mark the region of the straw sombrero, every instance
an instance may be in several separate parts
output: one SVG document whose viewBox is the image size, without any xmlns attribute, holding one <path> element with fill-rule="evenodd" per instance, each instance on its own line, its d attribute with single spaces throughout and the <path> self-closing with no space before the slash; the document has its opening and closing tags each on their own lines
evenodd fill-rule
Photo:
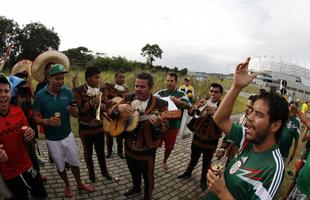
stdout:
<svg viewBox="0 0 310 200">
<path fill-rule="evenodd" d="M 17 73 L 24 72 L 22 71 L 27 71 L 30 77 L 31 75 L 31 67 L 33 62 L 29 60 L 23 59 L 25 60 L 22 60 L 16 63 L 13 67 L 11 73 L 11 75 L 15 75 Z"/>
<path fill-rule="evenodd" d="M 60 52 L 51 50 L 53 51 L 47 51 L 39 55 L 34 61 L 31 68 L 33 77 L 36 81 L 40 82 L 44 81 L 45 77 L 45 72 L 44 74 L 45 68 L 45 67 L 48 63 L 59 64 L 63 65 L 64 66 L 66 71 L 70 71 L 69 70 L 70 63 L 68 57 L 64 54 Z"/>
</svg>

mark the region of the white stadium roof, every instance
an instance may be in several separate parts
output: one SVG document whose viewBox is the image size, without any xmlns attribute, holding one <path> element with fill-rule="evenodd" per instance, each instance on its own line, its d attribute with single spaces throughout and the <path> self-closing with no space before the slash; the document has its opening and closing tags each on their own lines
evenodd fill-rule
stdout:
<svg viewBox="0 0 310 200">
<path fill-rule="evenodd" d="M 302 83 L 305 85 L 310 86 L 310 69 L 307 68 L 296 62 L 290 61 L 291 60 L 277 59 L 272 57 L 260 56 L 258 57 L 251 58 L 250 64 L 249 65 L 249 69 L 251 70 L 260 72 L 267 71 L 279 72 L 299 77 L 301 77 Z"/>
</svg>

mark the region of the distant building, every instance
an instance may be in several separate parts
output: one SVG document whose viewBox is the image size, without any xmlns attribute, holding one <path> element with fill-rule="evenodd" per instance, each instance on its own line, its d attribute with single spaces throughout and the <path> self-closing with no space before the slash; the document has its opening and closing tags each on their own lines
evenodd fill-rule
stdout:
<svg viewBox="0 0 310 200">
<path fill-rule="evenodd" d="M 257 74 L 257 78 L 254 81 L 254 83 L 268 90 L 268 89 L 276 91 L 279 91 L 280 83 L 281 80 L 287 80 L 287 95 L 292 97 L 296 97 L 300 98 L 304 100 L 309 100 L 310 96 L 310 70 L 307 68 L 297 63 L 291 61 L 280 59 L 276 59 L 272 57 L 268 57 L 260 57 L 252 58 L 249 65 L 249 70 Z"/>
<path fill-rule="evenodd" d="M 206 80 L 208 78 L 208 74 L 204 72 L 188 72 L 188 75 L 196 79 L 197 80 Z"/>
</svg>

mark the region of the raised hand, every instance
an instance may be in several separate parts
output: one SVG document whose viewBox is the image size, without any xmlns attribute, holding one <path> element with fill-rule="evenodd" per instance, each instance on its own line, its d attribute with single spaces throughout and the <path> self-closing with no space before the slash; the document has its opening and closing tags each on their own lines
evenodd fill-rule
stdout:
<svg viewBox="0 0 310 200">
<path fill-rule="evenodd" d="M 249 56 L 244 63 L 240 63 L 236 68 L 234 78 L 233 85 L 236 87 L 241 89 L 249 85 L 253 80 L 256 76 L 257 75 L 253 74 L 249 75 L 248 72 L 248 67 L 250 60 Z"/>
<path fill-rule="evenodd" d="M 34 138 L 35 134 L 34 130 L 32 128 L 28 127 L 25 131 L 24 134 L 24 138 L 26 142 L 28 142 L 32 140 Z"/>
<path fill-rule="evenodd" d="M 119 112 L 124 114 L 127 115 L 131 115 L 134 111 L 134 110 L 131 105 L 127 104 L 119 104 L 118 106 L 118 110 Z"/>
</svg>

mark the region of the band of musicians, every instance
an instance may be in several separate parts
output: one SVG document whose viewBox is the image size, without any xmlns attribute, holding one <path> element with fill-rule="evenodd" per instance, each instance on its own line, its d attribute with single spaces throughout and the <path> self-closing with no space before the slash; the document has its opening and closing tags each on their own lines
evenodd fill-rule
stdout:
<svg viewBox="0 0 310 200">
<path fill-rule="evenodd" d="M 145 200 L 153 199 L 156 181 L 155 168 L 156 156 L 159 148 L 163 148 L 163 157 L 159 160 L 162 171 L 168 174 L 173 165 L 171 161 L 177 141 L 186 129 L 191 133 L 190 153 L 186 163 L 181 164 L 184 170 L 174 177 L 183 184 L 190 178 L 202 154 L 199 190 L 207 192 L 205 199 L 274 199 L 283 179 L 286 164 L 292 161 L 296 153 L 296 145 L 294 145 L 293 155 L 283 152 L 291 147 L 293 140 L 298 142 L 301 122 L 308 127 L 310 123 L 310 119 L 298 109 L 298 104 L 290 102 L 280 95 L 266 91 L 250 96 L 239 122 L 233 122 L 231 118 L 233 106 L 240 92 L 253 81 L 256 75 L 248 73 L 249 58 L 237 65 L 231 88 L 225 91 L 219 80 L 205 86 L 205 93 L 202 98 L 196 99 L 190 77 L 184 77 L 185 84 L 180 87 L 177 86 L 178 74 L 171 72 L 164 76 L 166 87 L 154 92 L 155 80 L 153 74 L 142 71 L 135 74 L 134 88 L 128 88 L 125 84 L 126 72 L 121 69 L 115 72 L 113 82 L 104 82 L 101 78 L 102 71 L 96 67 L 88 67 L 83 72 L 83 80 L 72 79 L 73 89 L 65 85 L 65 79 L 69 79 L 70 61 L 63 53 L 55 51 L 45 51 L 33 61 L 20 63 L 14 67 L 10 76 L 0 73 L 0 198 L 15 199 L 49 198 L 44 183 L 50 179 L 40 172 L 40 160 L 37 150 L 38 133 L 44 133 L 44 139 L 51 164 L 56 167 L 49 169 L 57 171 L 59 183 L 64 184 L 63 197 L 74 198 L 77 192 L 92 193 L 97 190 L 99 177 L 103 177 L 103 181 L 99 185 L 117 181 L 108 167 L 109 162 L 116 158 L 125 161 L 127 166 L 121 169 L 129 171 L 131 185 L 123 191 L 124 198 L 135 199 L 137 194 L 141 194 Z M 300 167 L 300 172 L 287 198 L 302 194 L 309 198 L 306 174 L 309 169 Z M 82 180 L 80 166 L 86 165 L 88 179 Z M 81 162 L 77 143 L 78 139 L 82 144 L 84 163 Z M 73 134 L 71 117 L 78 121 L 78 132 Z M 32 78 L 39 82 L 35 91 L 32 86 Z M 303 161 L 303 166 L 310 168 L 307 156 Z M 72 173 L 75 183 L 68 180 Z M 98 170 L 93 162 L 98 161 Z M 117 152 L 113 152 L 113 144 L 116 148 Z M 185 128 L 180 124 L 186 123 Z M 219 138 L 224 138 L 223 142 Z"/>
</svg>

